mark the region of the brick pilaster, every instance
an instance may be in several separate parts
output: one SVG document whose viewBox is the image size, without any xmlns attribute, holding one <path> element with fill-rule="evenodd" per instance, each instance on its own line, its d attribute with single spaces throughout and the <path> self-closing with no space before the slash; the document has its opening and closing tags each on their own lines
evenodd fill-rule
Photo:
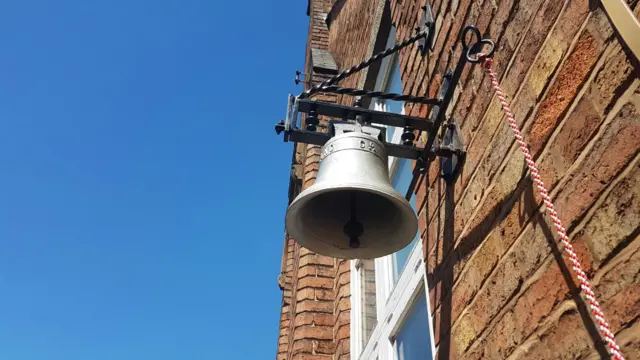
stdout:
<svg viewBox="0 0 640 360">
<path fill-rule="evenodd" d="M 332 360 L 339 348 L 341 354 L 348 354 L 349 320 L 349 293 L 344 293 L 345 285 L 348 292 L 349 286 L 348 261 L 341 261 L 314 253 L 296 243 L 294 239 L 289 239 L 286 244 L 287 249 L 282 257 L 286 257 L 286 285 L 283 295 L 283 306 L 281 310 L 281 324 L 279 333 L 278 360 Z M 311 47 L 324 50 L 328 49 L 328 30 L 324 20 L 332 5 L 332 0 L 311 0 L 309 10 L 310 19 L 305 72 L 310 74 L 310 84 L 305 84 L 305 88 L 325 80 L 328 75 L 312 73 L 311 56 Z M 299 164 L 298 179 L 301 183 L 301 191 L 314 184 L 319 167 L 321 147 L 311 145 L 297 144 Z M 329 94 L 318 94 L 314 99 L 327 102 L 337 102 L 337 96 Z M 341 301 L 336 301 L 336 296 L 340 292 Z"/>
</svg>

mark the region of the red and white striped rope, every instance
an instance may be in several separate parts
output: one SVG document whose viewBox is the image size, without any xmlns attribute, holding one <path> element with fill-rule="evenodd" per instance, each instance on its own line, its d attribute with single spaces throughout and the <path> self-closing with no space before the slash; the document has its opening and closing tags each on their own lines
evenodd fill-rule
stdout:
<svg viewBox="0 0 640 360">
<path fill-rule="evenodd" d="M 613 359 L 620 360 L 624 360 L 623 356 L 607 321 L 601 310 L 598 302 L 586 274 L 561 222 L 556 211 L 539 173 L 538 169 L 518 127 L 517 123 L 501 88 L 497 80 L 497 77 L 492 68 L 492 58 L 485 58 L 482 64 L 483 68 L 489 76 L 493 87 L 500 102 L 509 124 L 520 147 L 524 155 L 527 164 L 531 173 L 532 178 L 537 187 L 546 207 L 546 211 L 552 219 L 555 228 L 574 271 L 580 283 L 581 288 L 598 325 L 599 329 L 607 344 L 610 353 Z"/>
</svg>

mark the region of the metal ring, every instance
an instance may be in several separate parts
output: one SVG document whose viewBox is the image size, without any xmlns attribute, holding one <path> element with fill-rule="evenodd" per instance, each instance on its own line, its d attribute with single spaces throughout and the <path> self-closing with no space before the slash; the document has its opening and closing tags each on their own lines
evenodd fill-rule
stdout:
<svg viewBox="0 0 640 360">
<path fill-rule="evenodd" d="M 464 28 L 462 32 L 461 37 L 462 46 L 465 52 L 465 53 L 471 48 L 468 44 L 467 41 L 467 37 L 469 32 L 472 32 L 476 39 L 473 42 L 474 46 L 477 42 L 481 41 L 481 34 L 479 30 L 479 29 L 472 25 L 469 25 Z"/>
<path fill-rule="evenodd" d="M 470 48 L 466 49 L 466 57 L 467 61 L 473 63 L 477 63 L 481 62 L 483 58 L 492 58 L 495 51 L 495 45 L 492 40 L 488 39 L 482 39 L 476 43 Z M 487 44 L 489 47 L 489 52 L 480 52 Z"/>
</svg>

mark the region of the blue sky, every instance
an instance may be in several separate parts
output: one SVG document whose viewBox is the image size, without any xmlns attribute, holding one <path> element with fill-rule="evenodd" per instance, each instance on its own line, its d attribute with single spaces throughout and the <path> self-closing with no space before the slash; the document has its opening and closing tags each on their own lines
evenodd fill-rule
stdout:
<svg viewBox="0 0 640 360">
<path fill-rule="evenodd" d="M 303 68 L 307 28 L 306 1 L 116 0 L 8 0 L 0 5 L 0 360 L 274 359 L 281 297 L 278 287 L 291 150 L 273 131 L 273 125 L 284 116 L 287 94 L 301 91 L 293 82 L 295 70 Z"/>
</svg>

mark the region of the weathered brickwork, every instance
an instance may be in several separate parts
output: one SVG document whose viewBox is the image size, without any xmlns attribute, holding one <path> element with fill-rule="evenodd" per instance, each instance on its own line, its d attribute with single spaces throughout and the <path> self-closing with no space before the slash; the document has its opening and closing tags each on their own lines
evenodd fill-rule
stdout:
<svg viewBox="0 0 640 360">
<path fill-rule="evenodd" d="M 472 69 L 454 108 L 454 118 L 459 121 L 467 144 L 468 157 L 464 172 L 448 198 L 447 186 L 439 180 L 418 191 L 418 197 L 429 199 L 424 209 L 425 245 L 437 342 L 447 349 L 447 358 L 559 358 L 588 357 L 604 350 L 570 273 L 558 252 L 552 225 L 540 211 L 541 202 L 526 174 L 524 161 L 504 120 L 499 104 L 487 87 L 482 69 Z M 542 170 L 543 179 L 551 191 L 561 216 L 593 278 L 606 277 L 598 268 L 602 261 L 615 261 L 627 247 L 635 246 L 640 219 L 637 193 L 615 189 L 639 187 L 630 183 L 640 147 L 640 122 L 637 96 L 638 76 L 601 9 L 590 11 L 588 1 L 502 2 L 481 4 L 478 26 L 498 42 L 496 70 L 528 143 Z M 616 332 L 629 332 L 640 312 L 634 281 L 621 285 L 610 273 L 609 278 L 619 287 L 601 300 Z M 630 354 L 637 350 L 637 340 L 629 335 L 622 347 L 631 346 Z M 585 231 L 595 226 L 594 236 L 586 236 Z M 500 9 L 510 7 L 506 20 Z M 473 3 L 467 16 L 475 16 Z M 593 281 L 599 293 L 601 284 Z M 479 24 L 489 20 L 485 28 Z"/>
<path fill-rule="evenodd" d="M 297 243 L 286 235 L 283 256 L 283 261 L 279 284 L 283 292 L 277 356 L 277 360 L 337 360 L 349 358 L 350 296 L 349 289 L 349 262 L 315 254 Z M 314 0 L 309 2 L 309 33 L 306 52 L 305 72 L 311 74 L 305 85 L 305 89 L 326 79 L 327 75 L 312 72 L 311 49 L 328 50 L 329 42 L 328 28 L 325 23 L 325 19 L 332 6 L 332 0 Z M 320 147 L 296 143 L 294 150 L 289 198 L 290 202 L 303 190 L 312 185 L 316 179 L 320 161 Z M 337 102 L 339 98 L 330 94 L 318 94 L 315 99 L 328 102 Z M 327 121 L 321 117 L 321 123 Z"/>
<path fill-rule="evenodd" d="M 420 19 L 420 7 L 430 1 L 438 25 L 433 52 L 422 58 L 414 44 L 399 53 L 404 94 L 436 96 L 444 73 L 455 66 L 461 53 L 458 41 L 463 26 L 473 24 L 496 42 L 494 69 L 561 217 L 627 359 L 640 359 L 640 187 L 640 70 L 596 0 L 347 0 L 333 16 L 330 29 L 324 25 L 324 17 L 334 3 L 330 0 L 311 0 L 309 45 L 329 49 L 341 71 L 380 51 L 386 20 L 395 26 L 398 42 L 413 34 Z M 433 164 L 416 192 L 437 354 L 437 359 L 600 359 L 608 355 L 573 275 L 558 246 L 555 230 L 530 179 L 521 153 L 482 68 L 467 65 L 448 113 L 460 126 L 468 156 L 462 173 L 455 184 L 446 184 L 439 176 L 438 161 Z M 286 239 L 282 273 L 283 300 L 277 359 L 349 359 L 350 276 L 348 262 L 323 257 L 300 248 L 293 239 Z M 318 147 L 297 146 L 294 159 L 303 189 L 312 184 L 319 165 Z M 346 87 L 372 86 L 375 67 L 341 82 Z M 429 106 L 406 105 L 405 113 L 426 118 Z M 352 98 L 321 95 L 323 100 L 351 104 Z M 637 17 L 640 13 L 639 1 L 627 1 Z"/>
</svg>

